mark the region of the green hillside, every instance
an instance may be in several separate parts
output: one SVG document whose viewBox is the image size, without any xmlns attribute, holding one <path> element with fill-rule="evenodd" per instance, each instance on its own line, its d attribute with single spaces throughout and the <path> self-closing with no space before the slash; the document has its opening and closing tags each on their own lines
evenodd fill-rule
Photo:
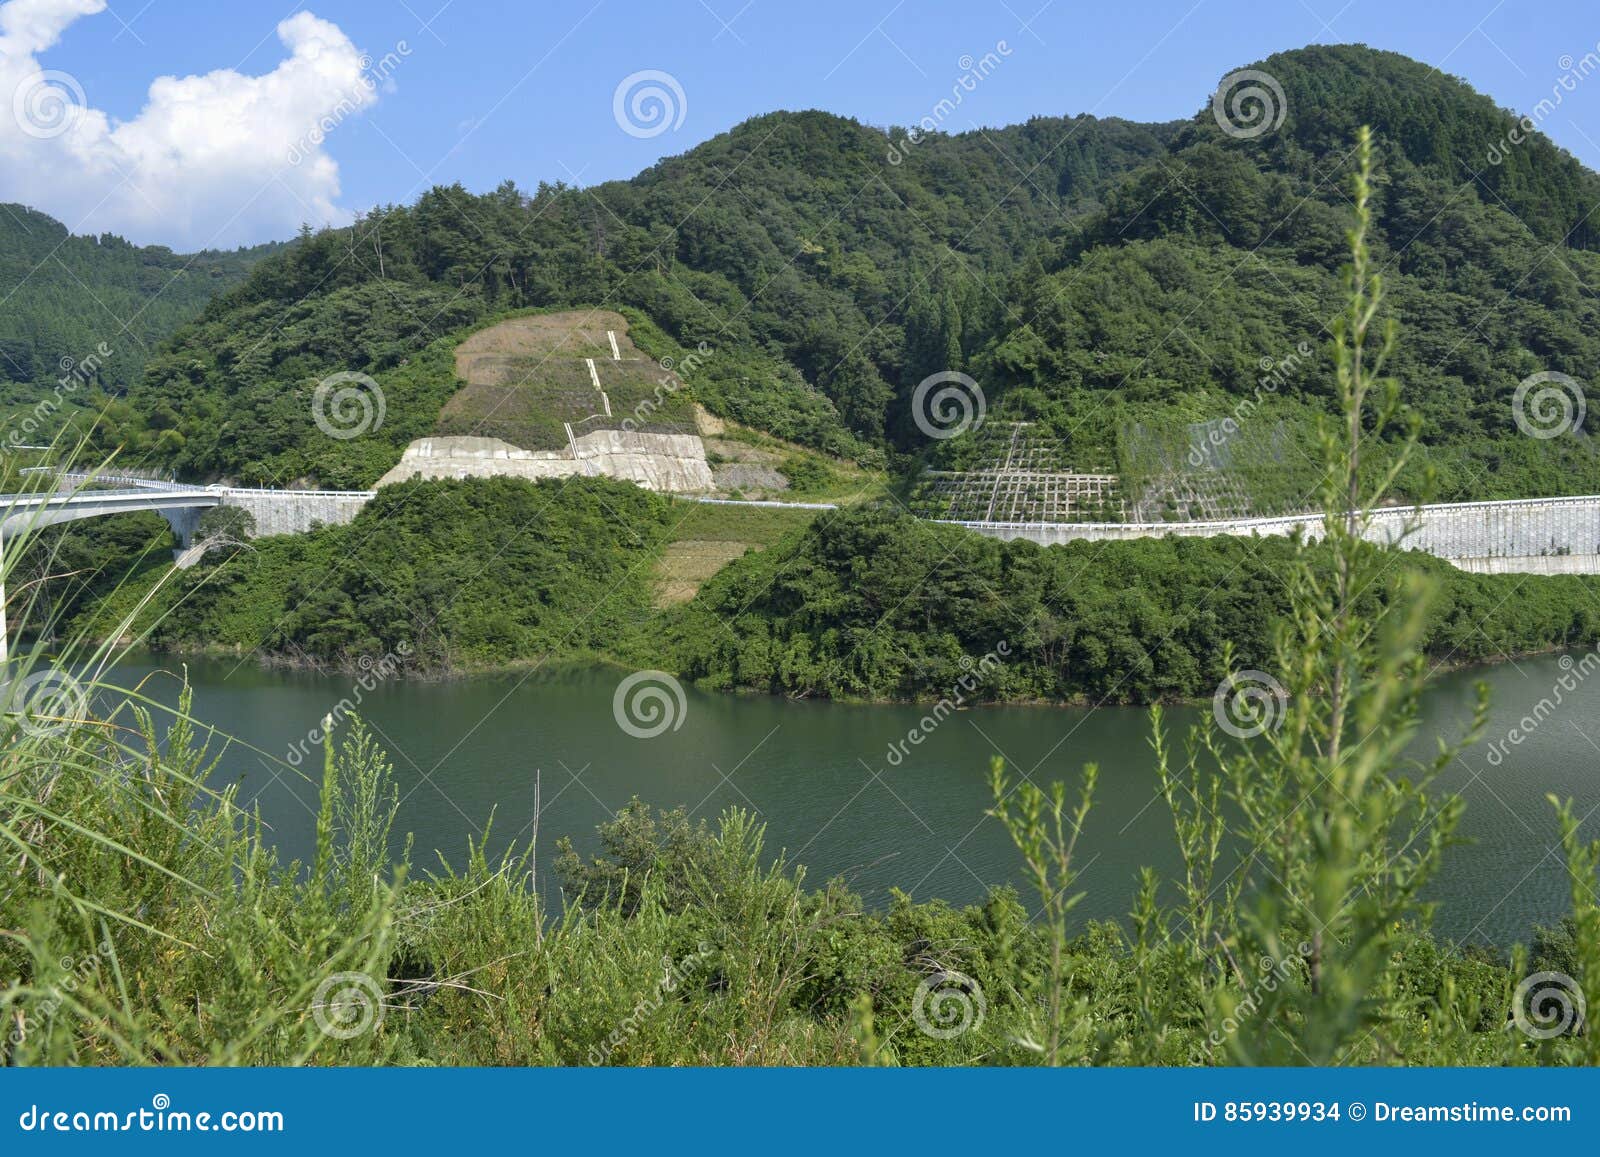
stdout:
<svg viewBox="0 0 1600 1157">
<path fill-rule="evenodd" d="M 213 296 L 243 281 L 258 260 L 284 247 L 274 243 L 231 252 L 209 251 L 184 256 L 161 246 L 138 247 L 115 235 L 77 236 L 51 217 L 17 204 L 0 204 L 0 408 L 28 406 L 53 392 L 64 378 L 74 383 L 67 400 L 77 402 L 93 388 L 117 395 L 139 381 L 151 351 L 183 324 L 193 319 Z"/>
<path fill-rule="evenodd" d="M 1315 455 L 1314 418 L 1327 411 L 1330 380 L 1325 356 L 1343 256 L 1349 148 L 1357 124 L 1372 123 L 1382 154 L 1375 247 L 1405 340 L 1391 368 L 1422 424 L 1425 466 L 1437 471 L 1440 500 L 1595 492 L 1600 486 L 1600 461 L 1583 432 L 1546 440 L 1526 437 L 1514 425 L 1512 398 L 1519 381 L 1539 371 L 1558 371 L 1592 383 L 1600 366 L 1600 237 L 1593 215 L 1600 202 L 1600 179 L 1540 136 L 1491 165 L 1488 151 L 1510 129 L 1512 117 L 1463 85 L 1407 58 L 1353 47 L 1317 48 L 1274 56 L 1255 66 L 1282 81 L 1288 111 L 1278 132 L 1237 140 L 1222 132 L 1208 106 L 1174 136 L 1169 154 L 1136 171 L 1107 196 L 1105 210 L 1013 288 L 1014 311 L 1027 321 L 990 341 L 967 368 L 988 387 L 991 416 L 1036 419 L 1060 438 L 1079 468 L 1114 462 L 1126 480 L 1141 480 L 1185 456 L 1188 425 L 1234 419 L 1277 433 L 1277 453 L 1240 469 L 1262 508 L 1298 505 L 1310 488 Z M 941 447 L 940 465 L 961 467 L 979 450 L 971 439 Z M 1164 432 L 1178 453 L 1154 454 L 1134 432 Z M 1403 480 L 1410 495 L 1424 490 L 1420 470 Z"/>
</svg>

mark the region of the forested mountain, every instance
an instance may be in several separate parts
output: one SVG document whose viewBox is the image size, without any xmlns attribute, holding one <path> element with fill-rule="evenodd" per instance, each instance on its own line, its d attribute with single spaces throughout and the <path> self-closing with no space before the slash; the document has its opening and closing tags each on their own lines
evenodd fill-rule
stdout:
<svg viewBox="0 0 1600 1157">
<path fill-rule="evenodd" d="M 1084 459 L 1116 462 L 1124 476 L 1160 471 L 1174 456 L 1149 453 L 1162 439 L 1131 440 L 1128 430 L 1166 427 L 1180 447 L 1187 424 L 1223 420 L 1245 407 L 1257 427 L 1273 426 L 1280 442 L 1271 471 L 1280 506 L 1307 492 L 1315 454 L 1311 417 L 1324 410 L 1332 382 L 1323 356 L 1344 250 L 1347 162 L 1357 125 L 1371 123 L 1383 154 L 1374 241 L 1404 340 L 1392 365 L 1408 404 L 1421 415 L 1427 465 L 1438 470 L 1440 499 L 1590 492 L 1600 486 L 1600 460 L 1583 435 L 1543 440 L 1520 435 L 1511 401 L 1520 380 L 1544 370 L 1592 382 L 1600 365 L 1600 228 L 1600 178 L 1538 135 L 1517 147 L 1505 143 L 1513 118 L 1458 82 L 1404 57 L 1349 46 L 1312 48 L 1269 58 L 1256 67 L 1282 82 L 1287 113 L 1279 131 L 1240 140 L 1222 132 L 1209 106 L 1174 136 L 1169 153 L 1138 170 L 1107 196 L 1105 210 L 1046 259 L 1043 273 L 1014 284 L 1010 299 L 1022 322 L 985 348 L 970 368 L 999 392 L 1029 386 L 1011 399 L 1026 416 L 1044 416 Z"/>
<path fill-rule="evenodd" d="M 1045 119 L 980 135 L 925 138 L 893 165 L 885 132 L 819 112 L 762 116 L 632 179 L 583 189 L 544 184 L 530 197 L 509 184 L 480 197 L 457 187 L 432 189 L 413 206 L 382 208 L 350 228 L 309 235 L 217 301 L 159 357 L 120 415 L 117 436 L 189 473 L 269 481 L 315 474 L 322 447 L 308 410 L 315 380 L 342 369 L 370 373 L 383 385 L 390 420 L 404 424 L 419 403 L 437 416 L 438 399 L 394 372 L 427 345 L 502 311 L 524 307 L 617 304 L 636 306 L 684 344 L 714 349 L 691 385 L 711 408 L 783 436 L 855 456 L 870 455 L 884 444 L 898 394 L 959 351 L 977 347 L 999 323 L 1003 281 L 1053 229 L 1092 210 L 1112 181 L 1163 150 L 1170 129 L 1114 121 Z"/>
<path fill-rule="evenodd" d="M 76 236 L 55 219 L 18 204 L 0 205 L 0 401 L 25 402 L 40 395 L 37 387 L 53 388 L 74 366 L 86 365 L 87 382 L 111 394 L 122 393 L 141 378 L 150 350 L 199 314 L 205 303 L 222 291 L 243 281 L 257 261 L 283 246 L 274 243 L 230 252 L 208 251 L 183 256 L 161 246 L 138 247 L 115 235 Z M 110 355 L 96 355 L 103 344 Z"/>
<path fill-rule="evenodd" d="M 909 415 L 912 388 L 935 370 L 964 370 L 980 382 L 991 419 L 1037 418 L 1077 468 L 1113 468 L 1130 480 L 1170 471 L 1197 424 L 1223 421 L 1247 403 L 1264 457 L 1252 479 L 1261 505 L 1292 505 L 1304 489 L 1316 416 L 1328 407 L 1326 343 L 1343 249 L 1347 155 L 1358 124 L 1374 125 L 1384 177 L 1374 238 L 1407 341 L 1393 367 L 1421 421 L 1441 499 L 1600 490 L 1600 462 L 1583 433 L 1544 441 L 1517 433 L 1510 401 L 1519 381 L 1540 370 L 1592 381 L 1600 364 L 1595 287 L 1600 284 L 1600 179 L 1540 136 L 1511 145 L 1512 115 L 1458 81 L 1398 55 L 1345 46 L 1307 48 L 1258 62 L 1283 90 L 1281 125 L 1245 140 L 1223 131 L 1207 98 L 1190 122 L 1155 127 L 1083 117 L 915 140 L 819 112 L 764 115 L 630 180 L 581 189 L 545 184 L 529 197 L 508 184 L 484 196 L 438 187 L 411 206 L 382 208 L 349 228 L 318 233 L 267 261 L 172 341 L 117 412 L 109 436 L 191 475 L 273 483 L 307 477 L 366 483 L 403 442 L 383 445 L 346 471 L 311 421 L 314 382 L 336 371 L 368 372 L 384 387 L 394 440 L 435 420 L 441 396 L 439 344 L 508 309 L 606 304 L 637 308 L 679 343 L 715 350 L 689 384 L 710 409 L 796 440 L 867 460 L 931 450 Z M 958 438 L 931 448 L 935 464 L 963 466 L 976 443 Z"/>
</svg>

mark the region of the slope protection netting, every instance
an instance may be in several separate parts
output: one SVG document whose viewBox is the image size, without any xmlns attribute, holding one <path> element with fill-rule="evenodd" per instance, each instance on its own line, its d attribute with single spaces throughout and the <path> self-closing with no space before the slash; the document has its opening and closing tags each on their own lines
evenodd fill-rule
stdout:
<svg viewBox="0 0 1600 1157">
<path fill-rule="evenodd" d="M 913 509 L 930 517 L 985 522 L 1121 521 L 1123 510 L 1117 478 L 1114 474 L 1078 472 L 1070 467 L 1060 441 L 1030 422 L 988 422 L 974 433 L 979 445 L 975 468 L 964 471 L 930 471 L 924 474 L 912 496 Z"/>
<path fill-rule="evenodd" d="M 911 508 L 922 516 L 976 522 L 1162 522 L 1216 520 L 1307 510 L 1309 476 L 1299 451 L 1281 423 L 1190 422 L 1159 426 L 1131 423 L 1119 433 L 1120 470 L 1075 470 L 1060 439 L 1038 423 L 990 421 L 974 432 L 975 445 L 967 455 L 970 469 L 925 471 L 912 491 Z"/>
</svg>

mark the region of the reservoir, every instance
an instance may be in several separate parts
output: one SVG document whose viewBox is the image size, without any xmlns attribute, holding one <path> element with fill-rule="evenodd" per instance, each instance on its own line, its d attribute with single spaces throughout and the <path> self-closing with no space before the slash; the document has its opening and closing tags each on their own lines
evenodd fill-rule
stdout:
<svg viewBox="0 0 1600 1157">
<path fill-rule="evenodd" d="M 493 817 L 491 852 L 532 835 L 536 779 L 542 795 L 538 854 L 541 890 L 554 897 L 555 839 L 570 835 L 585 854 L 599 848 L 594 828 L 635 797 L 712 822 L 727 807 L 746 807 L 767 824 L 767 850 L 806 866 L 810 886 L 840 875 L 874 907 L 888 904 L 891 889 L 959 905 L 980 901 L 992 884 L 1024 886 L 1018 855 L 988 809 L 987 767 L 996 754 L 1041 785 L 1063 778 L 1075 789 L 1084 763 L 1100 764 L 1099 792 L 1079 848 L 1079 919 L 1125 917 L 1139 867 L 1149 864 L 1169 879 L 1178 865 L 1169 812 L 1156 791 L 1148 712 L 1138 708 L 986 707 L 956 712 L 927 728 L 928 705 L 862 705 L 703 693 L 684 686 L 681 711 L 670 690 L 660 703 L 679 725 L 643 739 L 620 726 L 612 704 L 627 671 L 586 666 L 434 682 L 368 679 L 372 689 L 357 690 L 358 676 L 262 669 L 253 662 L 138 654 L 119 667 L 113 681 L 172 704 L 186 666 L 198 719 L 216 730 L 211 753 L 222 755 L 213 783 L 239 782 L 241 801 L 259 809 L 284 860 L 307 857 L 311 847 L 322 753 L 306 736 L 342 700 L 354 701 L 390 755 L 402 799 L 396 834 L 414 833 L 416 870 L 464 861 L 469 838 L 480 838 Z M 1600 827 L 1600 671 L 1584 683 L 1574 657 L 1547 656 L 1438 676 L 1426 696 L 1419 738 L 1458 734 L 1470 716 L 1475 682 L 1490 684 L 1494 711 L 1484 740 L 1450 766 L 1438 785 L 1466 797 L 1466 815 L 1430 895 L 1441 903 L 1435 929 L 1455 941 L 1509 943 L 1569 912 L 1568 888 L 1549 793 L 1574 798 L 1589 839 Z M 1210 706 L 1168 709 L 1167 726 L 1180 754 L 1183 734 Z M 1561 704 L 1535 720 L 1537 703 Z"/>
</svg>

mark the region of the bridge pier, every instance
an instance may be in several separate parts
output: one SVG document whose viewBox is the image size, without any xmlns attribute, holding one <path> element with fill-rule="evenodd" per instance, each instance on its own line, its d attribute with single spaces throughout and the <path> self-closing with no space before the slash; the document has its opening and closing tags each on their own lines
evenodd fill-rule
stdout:
<svg viewBox="0 0 1600 1157">
<path fill-rule="evenodd" d="M 171 529 L 177 541 L 177 548 L 174 552 L 174 559 L 181 559 L 192 546 L 203 508 L 195 507 L 185 507 L 158 511 Z"/>
</svg>

